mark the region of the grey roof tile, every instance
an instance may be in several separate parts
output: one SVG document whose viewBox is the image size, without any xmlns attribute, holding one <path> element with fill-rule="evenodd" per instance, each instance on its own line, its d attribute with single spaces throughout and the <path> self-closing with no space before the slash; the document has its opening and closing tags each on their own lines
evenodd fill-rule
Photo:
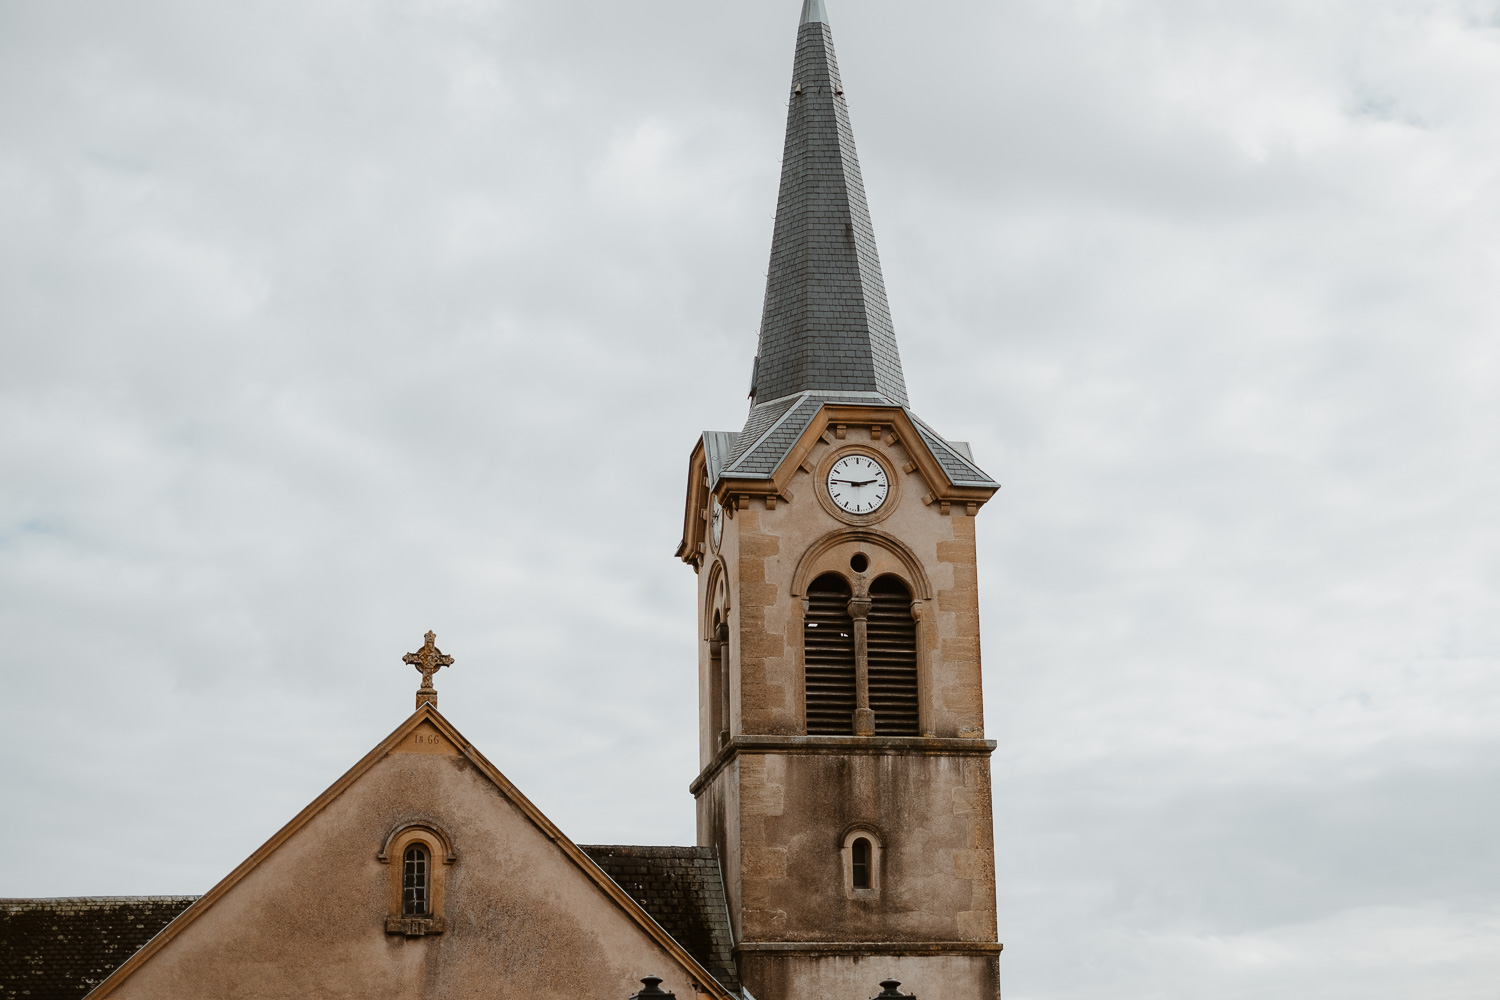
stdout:
<svg viewBox="0 0 1500 1000">
<path fill-rule="evenodd" d="M 908 401 L 850 122 L 833 46 L 831 30 L 820 7 L 814 18 L 804 22 L 799 30 L 780 189 L 757 360 L 754 395 L 758 403 L 809 390 L 879 392 L 901 405 Z"/>
<path fill-rule="evenodd" d="M 724 432 L 706 431 L 703 436 L 705 451 L 706 470 L 710 483 L 713 483 L 727 466 L 735 453 L 739 436 L 733 432 Z"/>
<path fill-rule="evenodd" d="M 826 12 L 820 0 L 807 0 L 798 34 L 781 182 L 757 357 L 752 377 L 752 405 L 744 428 L 730 444 L 727 432 L 709 447 L 709 477 L 769 478 L 824 404 L 842 402 L 907 408 L 908 399 L 856 150 Z M 919 433 L 954 484 L 997 486 L 975 463 L 967 447 L 951 444 L 919 420 Z"/>
<path fill-rule="evenodd" d="M 999 487 L 997 483 L 975 464 L 972 458 L 972 452 L 967 443 L 962 443 L 962 450 L 958 445 L 949 442 L 908 409 L 906 411 L 950 480 L 956 485 L 966 486 Z"/>
<path fill-rule="evenodd" d="M 0 1000 L 78 1000 L 90 991 L 197 899 L 191 895 L 156 897 L 94 897 L 0 900 Z"/>
<path fill-rule="evenodd" d="M 734 449 L 729 453 L 728 466 L 732 468 L 747 451 L 755 447 L 766 433 L 782 419 L 801 398 L 797 396 L 790 396 L 752 405 L 745 427 L 738 435 Z"/>
<path fill-rule="evenodd" d="M 811 424 L 823 406 L 829 404 L 884 405 L 896 407 L 897 403 L 876 394 L 806 392 L 796 396 L 753 407 L 745 429 L 739 436 L 738 452 L 720 474 L 740 478 L 769 478 L 785 459 L 792 447 Z M 994 487 L 999 485 L 973 462 L 970 446 L 950 443 L 906 407 L 900 407 L 912 421 L 947 476 L 956 485 Z"/>
<path fill-rule="evenodd" d="M 728 909 L 719 863 L 712 848 L 580 845 L 581 849 L 726 988 L 737 992 L 739 988 Z"/>
</svg>

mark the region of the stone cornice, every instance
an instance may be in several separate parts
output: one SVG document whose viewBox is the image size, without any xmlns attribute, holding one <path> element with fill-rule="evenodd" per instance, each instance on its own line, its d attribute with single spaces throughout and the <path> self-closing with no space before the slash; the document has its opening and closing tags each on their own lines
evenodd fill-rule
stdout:
<svg viewBox="0 0 1500 1000">
<path fill-rule="evenodd" d="M 996 942 L 944 941 L 908 942 L 770 942 L 742 941 L 735 945 L 734 951 L 738 954 L 794 954 L 814 956 L 859 955 L 933 955 L 999 955 L 1003 950 L 1003 944 Z"/>
<path fill-rule="evenodd" d="M 996 749 L 997 743 L 991 740 L 960 738 L 907 737 L 806 736 L 744 735 L 734 738 L 720 750 L 690 785 L 689 790 L 696 797 L 733 759 L 742 754 L 822 755 L 891 755 L 988 756 Z"/>
</svg>

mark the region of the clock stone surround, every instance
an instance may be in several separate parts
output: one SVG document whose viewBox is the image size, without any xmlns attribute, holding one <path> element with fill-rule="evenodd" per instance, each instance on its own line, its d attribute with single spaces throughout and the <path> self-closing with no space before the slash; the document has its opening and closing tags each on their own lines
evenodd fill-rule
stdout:
<svg viewBox="0 0 1500 1000">
<path fill-rule="evenodd" d="M 905 476 L 901 471 L 902 466 L 893 463 L 888 454 L 890 446 L 884 447 L 883 433 L 873 429 L 870 434 L 871 443 L 842 442 L 842 447 L 825 447 L 821 456 L 815 453 L 808 455 L 815 471 L 811 485 L 813 493 L 826 510 L 836 519 L 854 525 L 876 524 L 886 519 L 896 510 Z M 835 465 L 848 456 L 869 457 L 880 463 L 886 474 L 888 489 L 885 499 L 875 510 L 865 513 L 855 513 L 841 507 L 832 497 L 828 484 Z"/>
</svg>

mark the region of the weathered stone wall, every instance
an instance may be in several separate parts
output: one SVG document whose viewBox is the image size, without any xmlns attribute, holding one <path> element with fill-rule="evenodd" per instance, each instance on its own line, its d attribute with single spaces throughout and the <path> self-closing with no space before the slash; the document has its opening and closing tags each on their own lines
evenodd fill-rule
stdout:
<svg viewBox="0 0 1500 1000">
<path fill-rule="evenodd" d="M 737 910 L 737 941 L 864 941 L 993 942 L 996 935 L 989 765 L 985 755 L 957 756 L 945 753 L 793 753 L 743 754 L 717 777 L 698 799 L 710 821 L 705 840 L 720 848 L 727 872 L 737 872 L 729 887 L 732 908 Z M 877 898 L 852 898 L 846 893 L 841 849 L 846 832 L 857 825 L 875 831 L 882 846 Z M 726 849 L 737 850 L 739 864 L 726 855 Z"/>
<path fill-rule="evenodd" d="M 953 998 L 978 998 L 996 1000 L 1000 997 L 999 956 L 839 955 L 772 954 L 751 952 L 742 954 L 740 965 L 742 979 L 758 999 L 769 997 L 797 1000 L 810 997 L 819 1000 L 867 1000 L 880 991 L 879 982 L 891 978 L 901 981 L 901 991 L 914 994 L 921 1000 L 949 1000 Z"/>
</svg>

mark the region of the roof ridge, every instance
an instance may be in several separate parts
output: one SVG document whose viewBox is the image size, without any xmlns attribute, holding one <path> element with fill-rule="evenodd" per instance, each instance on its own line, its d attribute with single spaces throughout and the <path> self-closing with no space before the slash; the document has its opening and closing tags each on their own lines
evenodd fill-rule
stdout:
<svg viewBox="0 0 1500 1000">
<path fill-rule="evenodd" d="M 750 455 L 802 406 L 813 393 L 809 391 L 790 396 L 779 398 L 766 406 L 774 405 L 785 400 L 790 400 L 785 410 L 751 443 L 742 449 L 725 468 L 725 472 L 732 472 L 746 456 Z"/>
<path fill-rule="evenodd" d="M 190 900 L 199 898 L 199 894 L 183 894 L 181 895 L 132 895 L 110 896 L 71 896 L 49 897 L 0 897 L 0 906 L 16 904 L 89 903 L 118 903 Z"/>
<path fill-rule="evenodd" d="M 905 407 L 906 412 L 919 429 L 931 435 L 965 465 L 985 481 L 989 481 L 988 474 L 978 467 L 974 461 L 963 454 L 949 441 L 929 424 L 917 416 L 909 407 Z"/>
</svg>

